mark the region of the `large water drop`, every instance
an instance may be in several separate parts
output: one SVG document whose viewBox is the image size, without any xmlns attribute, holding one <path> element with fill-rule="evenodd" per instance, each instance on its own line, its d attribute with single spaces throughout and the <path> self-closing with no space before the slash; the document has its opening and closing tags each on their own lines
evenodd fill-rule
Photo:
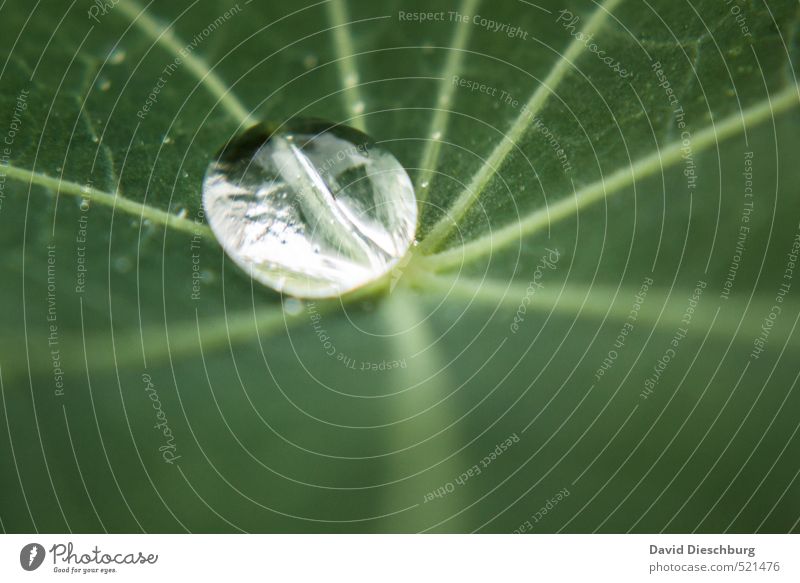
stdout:
<svg viewBox="0 0 800 583">
<path fill-rule="evenodd" d="M 277 290 L 298 297 L 319 298 L 339 295 L 385 276 L 406 253 L 414 238 L 417 219 L 417 206 L 413 186 L 405 170 L 390 152 L 374 144 L 368 136 L 352 128 L 316 120 L 294 120 L 278 127 L 258 124 L 227 144 L 207 170 L 203 186 L 203 203 L 208 223 L 228 255 L 255 279 Z"/>
</svg>

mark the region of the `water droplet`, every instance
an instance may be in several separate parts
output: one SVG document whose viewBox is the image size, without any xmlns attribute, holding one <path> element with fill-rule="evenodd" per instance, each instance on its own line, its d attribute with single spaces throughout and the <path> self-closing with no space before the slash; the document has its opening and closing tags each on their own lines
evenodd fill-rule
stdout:
<svg viewBox="0 0 800 583">
<path fill-rule="evenodd" d="M 110 80 L 106 79 L 101 79 L 98 86 L 99 89 L 104 92 L 109 90 L 111 86 L 111 84 Z"/>
<path fill-rule="evenodd" d="M 179 207 L 176 212 L 176 217 L 180 219 L 184 219 L 188 216 L 188 212 L 186 208 L 184 207 Z"/>
<path fill-rule="evenodd" d="M 279 291 L 299 297 L 319 298 L 339 295 L 382 277 L 404 256 L 413 239 L 417 220 L 417 206 L 413 187 L 405 170 L 391 153 L 373 144 L 369 137 L 354 129 L 317 120 L 294 120 L 278 128 L 265 124 L 255 126 L 229 143 L 209 166 L 203 183 L 203 203 L 209 225 L 230 257 L 257 280 Z"/>
<path fill-rule="evenodd" d="M 442 133 L 441 131 L 437 131 L 432 134 L 432 139 L 437 141 L 441 139 L 442 135 Z"/>
<path fill-rule="evenodd" d="M 162 139 L 162 143 L 165 145 L 169 145 L 174 143 L 174 139 L 167 135 Z"/>
<path fill-rule="evenodd" d="M 301 301 L 297 299 L 293 298 L 289 298 L 284 301 L 283 306 L 285 314 L 291 316 L 295 316 L 301 313 L 303 309 L 303 305 Z"/>
<path fill-rule="evenodd" d="M 112 64 L 121 64 L 126 58 L 126 50 L 118 49 L 113 51 L 109 57 L 109 62 Z"/>
<path fill-rule="evenodd" d="M 313 54 L 309 54 L 303 59 L 303 64 L 306 69 L 311 69 L 317 66 L 319 60 L 317 56 Z"/>
<path fill-rule="evenodd" d="M 361 114 L 365 111 L 365 107 L 364 102 L 360 101 L 353 105 L 353 112 L 356 114 Z"/>
<path fill-rule="evenodd" d="M 128 258 L 123 256 L 117 258 L 113 260 L 114 267 L 118 272 L 122 273 L 126 273 L 130 271 L 133 265 L 132 261 Z"/>
<path fill-rule="evenodd" d="M 151 238 L 155 235 L 157 231 L 155 225 L 152 220 L 146 218 L 141 221 L 140 234 L 142 242 L 145 242 Z"/>
</svg>

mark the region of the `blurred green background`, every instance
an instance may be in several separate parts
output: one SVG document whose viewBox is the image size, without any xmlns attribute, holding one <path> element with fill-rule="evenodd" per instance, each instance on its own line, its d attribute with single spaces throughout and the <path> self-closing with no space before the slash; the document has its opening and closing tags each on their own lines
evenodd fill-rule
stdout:
<svg viewBox="0 0 800 583">
<path fill-rule="evenodd" d="M 0 5 L 0 148 L 1 328 L 0 526 L 7 532 L 558 532 L 797 532 L 800 513 L 798 306 L 800 276 L 794 265 L 799 226 L 798 2 L 788 0 L 653 2 L 338 0 L 322 1 L 36 2 L 10 0 Z M 298 305 L 247 279 L 195 220 L 201 219 L 200 188 L 206 166 L 220 147 L 254 119 L 282 121 L 308 115 L 362 127 L 402 162 L 417 185 L 422 215 L 418 249 L 393 291 Z M 537 270 L 554 250 L 558 260 Z"/>
</svg>

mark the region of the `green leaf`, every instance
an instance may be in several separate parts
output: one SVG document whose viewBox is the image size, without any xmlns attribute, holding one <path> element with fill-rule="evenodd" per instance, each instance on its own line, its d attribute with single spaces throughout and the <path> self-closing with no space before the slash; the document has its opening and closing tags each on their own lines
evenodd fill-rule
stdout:
<svg viewBox="0 0 800 583">
<path fill-rule="evenodd" d="M 798 323 L 799 170 L 798 5 L 793 1 L 511 2 L 460 0 L 438 6 L 421 0 L 290 2 L 194 2 L 46 5 L 9 0 L 1 6 L 0 226 L 3 248 L 0 468 L 0 525 L 8 532 L 334 532 L 349 531 L 786 532 L 798 530 Z M 199 190 L 207 164 L 226 141 L 257 120 L 283 121 L 296 116 L 321 117 L 363 129 L 398 157 L 415 180 L 420 206 L 419 243 L 397 277 L 339 299 L 298 304 L 251 281 L 226 258 L 203 219 Z"/>
</svg>

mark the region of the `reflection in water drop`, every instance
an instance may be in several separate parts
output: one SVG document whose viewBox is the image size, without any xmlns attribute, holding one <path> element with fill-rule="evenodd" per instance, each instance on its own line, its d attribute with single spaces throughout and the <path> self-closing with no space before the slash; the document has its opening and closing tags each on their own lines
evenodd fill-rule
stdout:
<svg viewBox="0 0 800 583">
<path fill-rule="evenodd" d="M 339 295 L 382 277 L 404 256 L 413 239 L 417 220 L 417 207 L 413 187 L 406 172 L 394 156 L 372 143 L 366 135 L 353 129 L 316 120 L 295 120 L 277 129 L 263 125 L 255 126 L 228 144 L 208 169 L 203 183 L 203 202 L 209 225 L 230 257 L 256 279 L 277 290 L 294 296 L 318 298 Z"/>
</svg>

